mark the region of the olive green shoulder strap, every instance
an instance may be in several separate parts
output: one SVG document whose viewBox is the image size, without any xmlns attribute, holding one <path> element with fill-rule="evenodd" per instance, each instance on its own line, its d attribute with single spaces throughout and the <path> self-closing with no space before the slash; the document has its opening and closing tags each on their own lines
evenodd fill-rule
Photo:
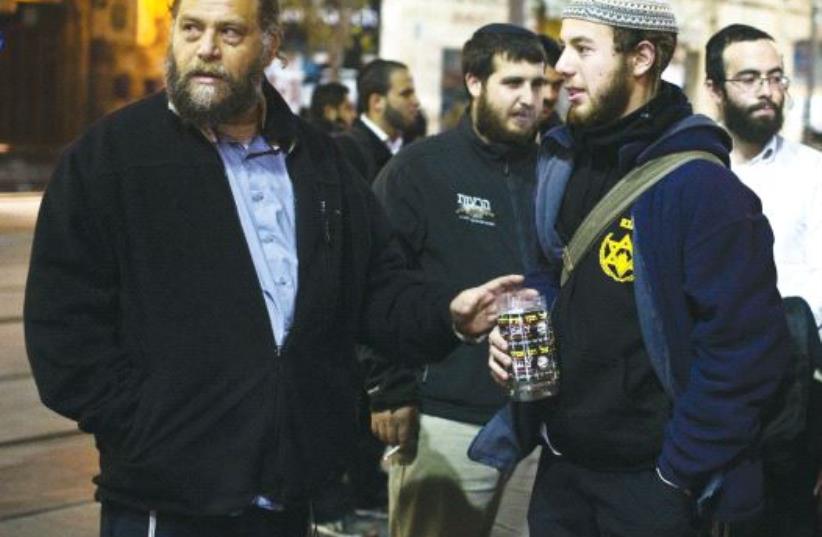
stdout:
<svg viewBox="0 0 822 537">
<path fill-rule="evenodd" d="M 569 243 L 563 250 L 563 269 L 561 277 L 561 285 L 565 284 L 581 259 L 586 255 L 596 238 L 643 193 L 659 181 L 681 166 L 690 161 L 699 159 L 711 161 L 723 166 L 725 165 L 716 155 L 703 151 L 687 151 L 674 153 L 653 159 L 633 170 L 620 180 L 593 209 L 582 222 Z"/>
</svg>

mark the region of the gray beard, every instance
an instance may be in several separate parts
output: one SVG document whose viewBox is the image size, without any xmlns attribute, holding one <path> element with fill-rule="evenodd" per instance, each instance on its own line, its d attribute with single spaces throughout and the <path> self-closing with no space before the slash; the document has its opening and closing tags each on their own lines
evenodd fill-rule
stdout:
<svg viewBox="0 0 822 537">
<path fill-rule="evenodd" d="M 180 73 L 170 51 L 166 60 L 166 87 L 169 98 L 181 118 L 196 125 L 203 126 L 219 125 L 227 122 L 246 112 L 257 103 L 260 86 L 263 76 L 263 61 L 260 57 L 250 68 L 247 74 L 236 79 L 230 77 L 223 69 L 206 66 L 192 70 L 185 74 Z M 221 77 L 226 84 L 226 88 L 223 92 L 214 87 L 192 89 L 191 78 L 201 73 Z"/>
</svg>

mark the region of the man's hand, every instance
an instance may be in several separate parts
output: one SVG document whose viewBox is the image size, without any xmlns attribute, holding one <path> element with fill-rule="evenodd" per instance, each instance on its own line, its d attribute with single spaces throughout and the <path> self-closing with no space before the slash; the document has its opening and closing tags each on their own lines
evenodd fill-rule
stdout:
<svg viewBox="0 0 822 537">
<path fill-rule="evenodd" d="M 507 342 L 501 335 L 498 327 L 495 327 L 489 335 L 489 356 L 488 363 L 491 375 L 494 381 L 502 387 L 508 387 L 509 373 L 512 361 L 511 357 L 507 354 L 508 346 Z"/>
<path fill-rule="evenodd" d="M 455 329 L 461 334 L 470 338 L 475 338 L 486 333 L 494 327 L 497 319 L 496 297 L 503 292 L 514 290 L 520 287 L 524 278 L 520 275 L 508 275 L 493 279 L 477 287 L 471 288 L 463 291 L 453 299 L 450 305 L 451 316 Z"/>
<path fill-rule="evenodd" d="M 382 442 L 388 445 L 399 445 L 404 450 L 409 447 L 415 447 L 419 430 L 419 411 L 417 406 L 404 406 L 397 409 L 371 413 L 371 429 L 373 434 Z"/>
</svg>

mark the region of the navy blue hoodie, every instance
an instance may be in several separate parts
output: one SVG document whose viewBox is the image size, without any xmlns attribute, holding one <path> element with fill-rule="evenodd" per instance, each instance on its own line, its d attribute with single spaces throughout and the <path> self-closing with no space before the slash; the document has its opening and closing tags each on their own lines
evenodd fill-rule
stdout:
<svg viewBox="0 0 822 537">
<path fill-rule="evenodd" d="M 674 406 L 657 463 L 662 474 L 678 485 L 690 489 L 705 507 L 709 501 L 715 518 L 726 521 L 746 518 L 762 506 L 762 475 L 758 449 L 762 408 L 777 386 L 788 360 L 789 338 L 780 296 L 776 288 L 776 273 L 772 255 L 773 236 L 757 197 L 726 167 L 702 160 L 685 164 L 643 194 L 633 205 L 635 294 L 644 344 L 655 372 Z M 554 129 L 542 144 L 536 205 L 537 229 L 546 264 L 542 277 L 549 295 L 558 288 L 563 244 L 554 226 L 573 165 L 574 142 L 566 127 Z M 727 162 L 731 139 L 709 118 L 693 115 L 677 123 L 657 141 L 643 147 L 623 146 L 619 159 L 637 166 L 655 157 L 688 150 L 705 150 Z M 513 407 L 496 416 L 472 447 L 472 457 L 502 467 L 529 450 L 534 439 L 523 426 L 534 425 L 526 409 Z"/>
</svg>

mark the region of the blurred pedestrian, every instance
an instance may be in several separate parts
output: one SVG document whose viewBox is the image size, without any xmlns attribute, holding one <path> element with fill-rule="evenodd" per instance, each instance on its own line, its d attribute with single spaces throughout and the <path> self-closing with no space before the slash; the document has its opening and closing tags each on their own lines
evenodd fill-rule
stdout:
<svg viewBox="0 0 822 537">
<path fill-rule="evenodd" d="M 167 64 L 167 89 L 103 118 L 66 151 L 45 193 L 35 232 L 24 310 L 27 351 L 43 403 L 94 435 L 101 456 L 96 495 L 102 502 L 101 537 L 144 537 L 306 536 L 312 497 L 352 452 L 356 387 L 354 342 L 359 339 L 412 362 L 444 355 L 457 344 L 456 332 L 474 336 L 491 327 L 494 293 L 519 279 L 504 279 L 458 294 L 406 272 L 378 202 L 328 138 L 293 115 L 280 95 L 264 80 L 263 69 L 276 57 L 280 38 L 277 0 L 176 0 L 171 6 L 173 22 Z"/>
<path fill-rule="evenodd" d="M 317 85 L 312 94 L 310 109 L 310 122 L 325 132 L 330 133 L 343 132 L 350 128 L 356 118 L 356 112 L 353 104 L 349 96 L 349 88 L 343 84 L 336 82 L 331 82 Z"/>
<path fill-rule="evenodd" d="M 562 121 L 556 109 L 558 103 L 563 82 L 562 76 L 556 71 L 555 66 L 561 54 L 561 49 L 555 40 L 545 35 L 540 35 L 539 38 L 545 52 L 546 60 L 545 75 L 546 81 L 542 88 L 541 105 L 539 110 L 538 127 L 538 131 L 542 138 L 551 129 L 562 124 Z"/>
<path fill-rule="evenodd" d="M 358 106 L 359 118 L 355 121 L 351 130 L 338 137 L 337 140 L 344 154 L 365 179 L 371 183 L 390 158 L 398 152 L 404 143 L 404 133 L 415 125 L 419 114 L 419 101 L 416 94 L 413 78 L 407 67 L 399 62 L 381 59 L 376 59 L 364 66 L 357 79 Z"/>
<path fill-rule="evenodd" d="M 415 126 L 420 113 L 413 80 L 407 67 L 399 62 L 377 59 L 364 66 L 357 79 L 358 107 L 361 115 L 353 122 L 353 127 L 334 136 L 343 154 L 360 174 L 370 183 L 388 161 L 405 144 L 405 132 Z M 360 527 L 373 526 L 376 521 L 383 523 L 387 508 L 386 475 L 381 466 L 383 446 L 370 432 L 368 396 L 363 392 L 357 405 L 359 424 L 356 453 L 350 465 L 321 493 L 316 511 L 319 520 L 323 523 L 322 530 L 335 531 L 341 534 L 354 534 Z M 360 362 L 372 363 L 372 350 L 359 348 Z"/>
</svg>

